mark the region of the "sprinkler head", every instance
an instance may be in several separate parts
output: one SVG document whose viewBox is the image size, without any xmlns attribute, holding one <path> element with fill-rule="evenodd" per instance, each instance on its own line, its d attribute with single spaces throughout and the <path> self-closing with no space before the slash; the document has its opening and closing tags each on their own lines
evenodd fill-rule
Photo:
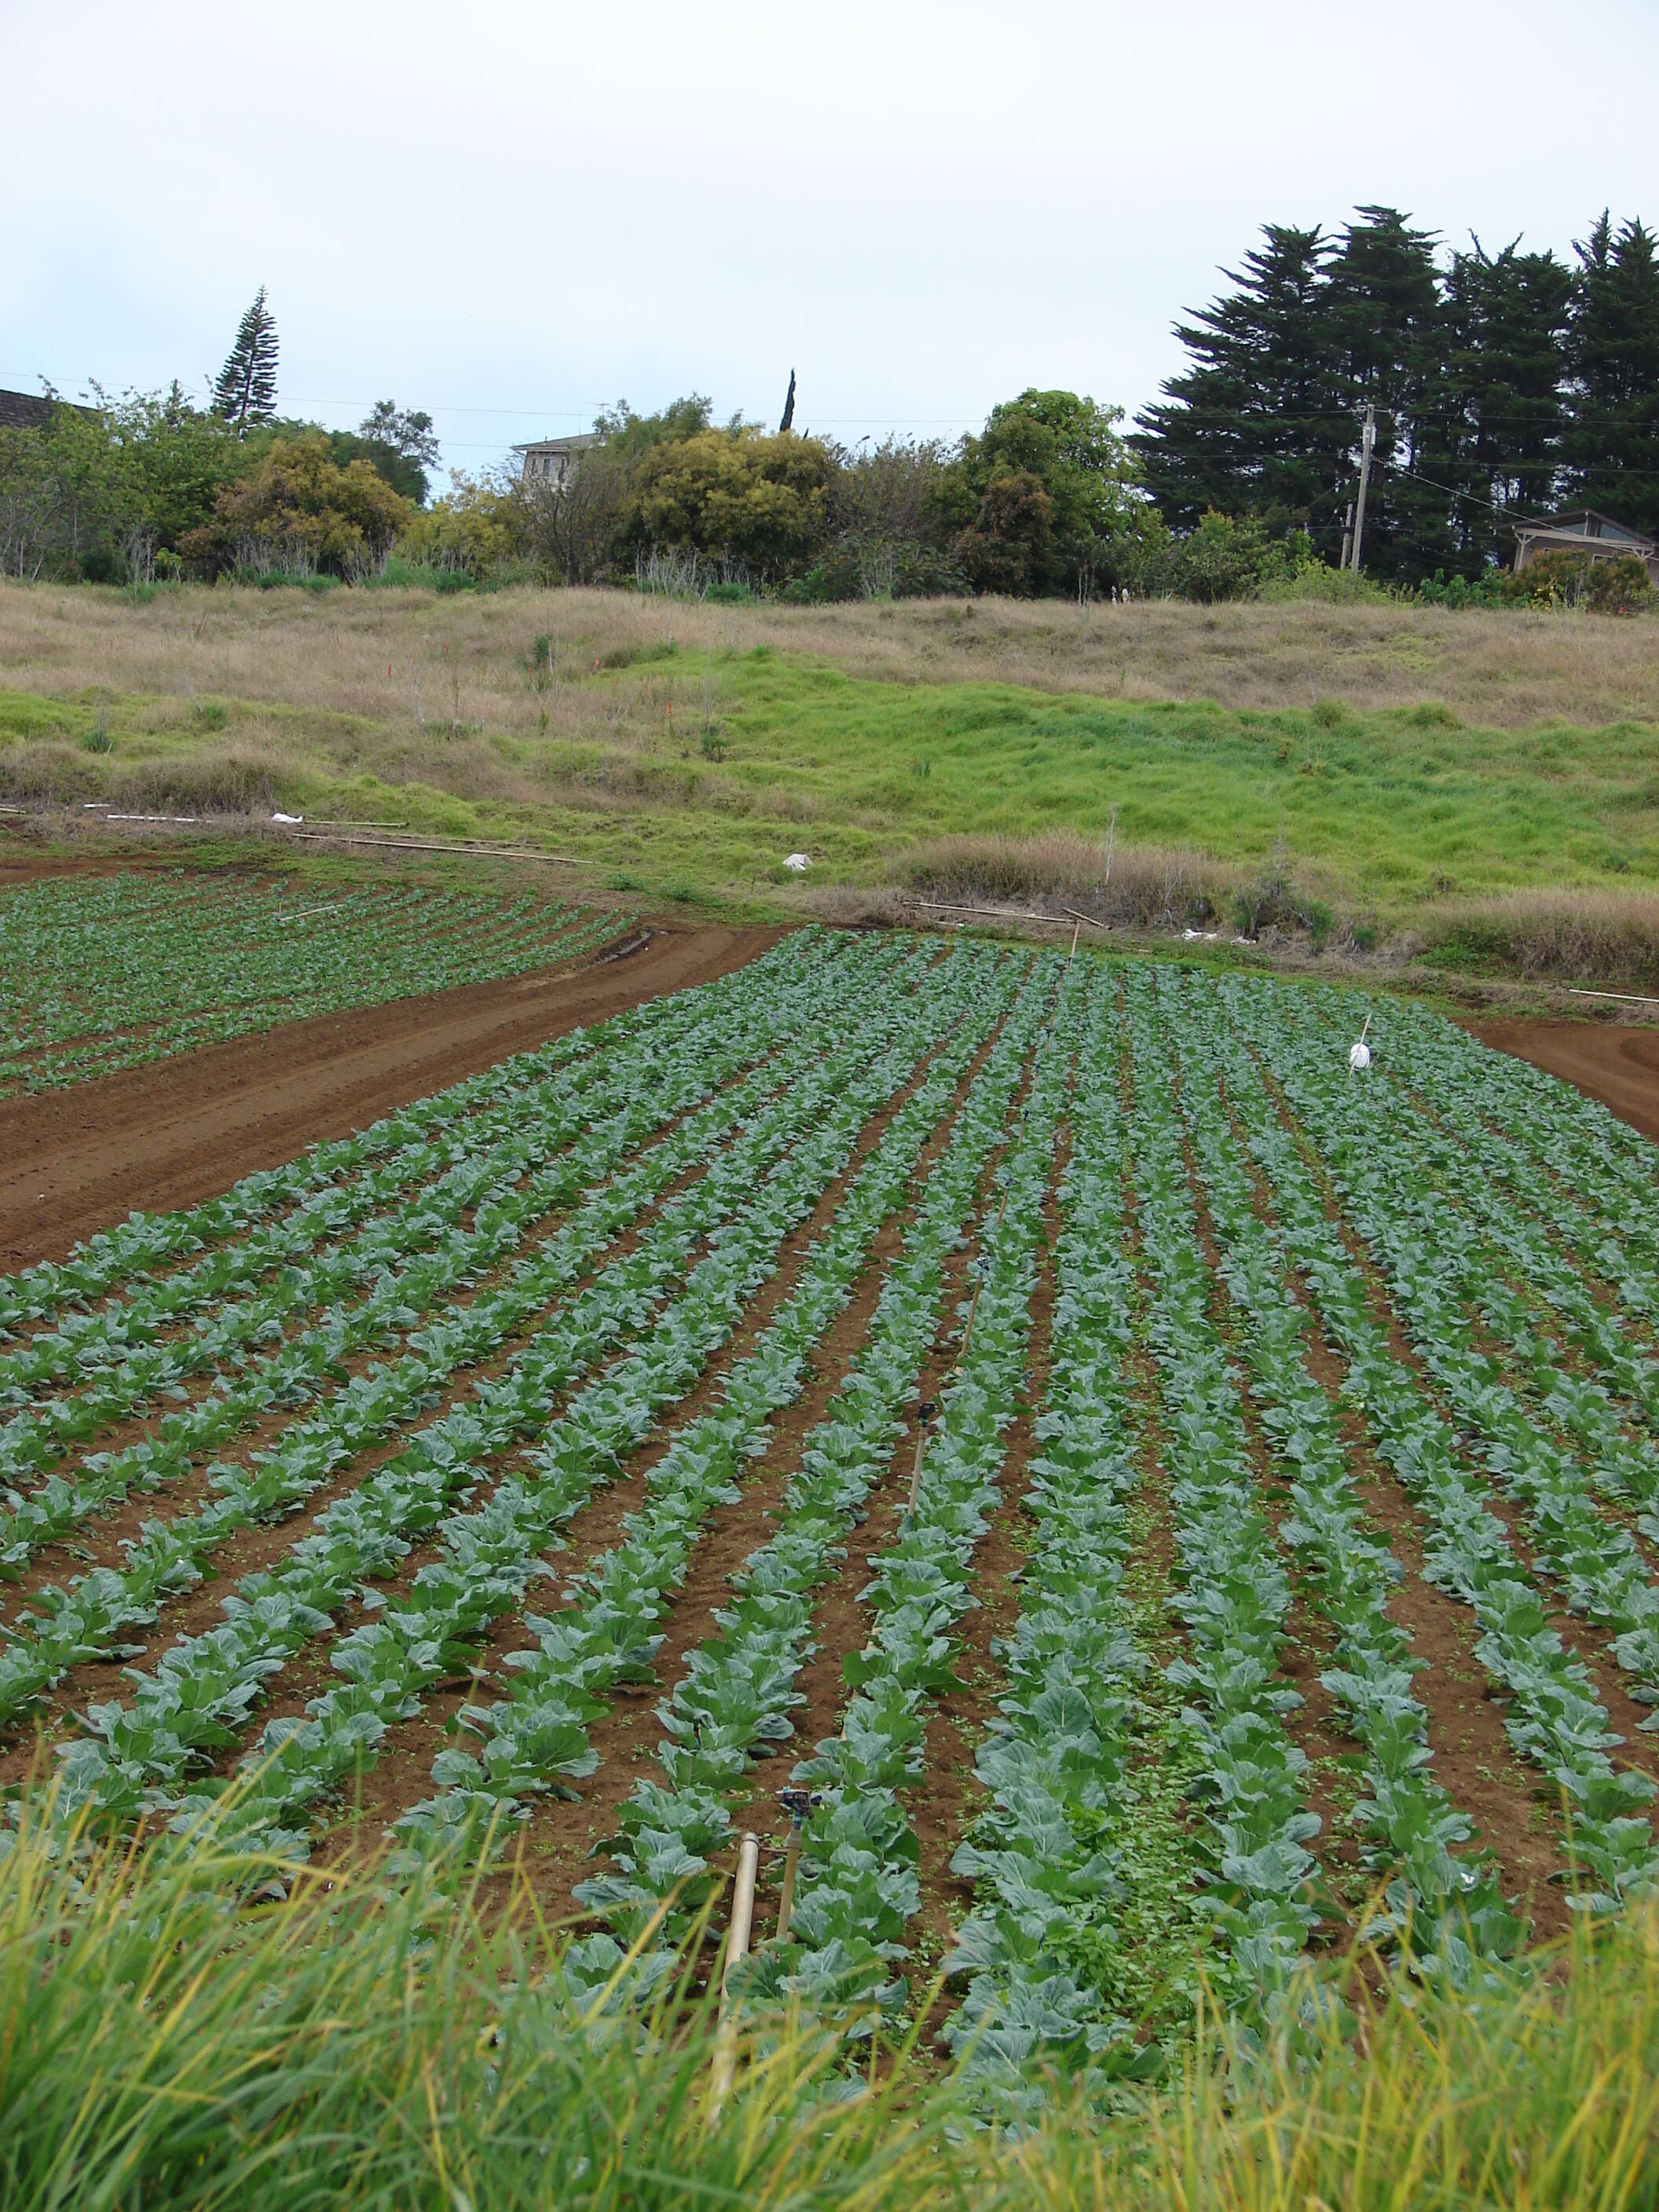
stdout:
<svg viewBox="0 0 1659 2212">
<path fill-rule="evenodd" d="M 937 1412 L 937 1402 L 933 1400 L 925 1400 L 918 1402 L 915 1411 L 917 1419 L 924 1427 L 930 1423 Z"/>
<path fill-rule="evenodd" d="M 822 1802 L 822 1792 L 792 1785 L 779 1791 L 779 1802 L 794 1826 L 798 1828 L 803 1826 L 811 1812 Z"/>
</svg>

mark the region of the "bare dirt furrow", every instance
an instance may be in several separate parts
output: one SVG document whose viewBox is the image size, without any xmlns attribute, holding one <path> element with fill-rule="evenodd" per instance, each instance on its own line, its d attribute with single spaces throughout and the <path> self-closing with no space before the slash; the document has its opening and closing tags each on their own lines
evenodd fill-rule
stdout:
<svg viewBox="0 0 1659 2212">
<path fill-rule="evenodd" d="M 561 969 L 301 1022 L 66 1089 L 0 1103 L 0 1271 L 64 1256 L 74 1243 L 135 1210 L 171 1211 L 221 1192 L 247 1173 L 283 1164 L 317 1141 L 345 1136 L 389 1112 L 571 1030 L 744 965 L 779 940 L 778 930 L 663 927 L 629 957 L 570 974 Z"/>
</svg>

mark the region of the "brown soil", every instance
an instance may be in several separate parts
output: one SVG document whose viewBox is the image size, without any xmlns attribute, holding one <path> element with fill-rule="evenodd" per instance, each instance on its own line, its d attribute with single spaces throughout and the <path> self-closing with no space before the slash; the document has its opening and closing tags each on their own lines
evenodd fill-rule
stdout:
<svg viewBox="0 0 1659 2212">
<path fill-rule="evenodd" d="M 1467 1026 L 1483 1043 L 1506 1052 L 1573 1085 L 1649 1138 L 1659 1142 L 1659 1029 L 1607 1023 L 1516 1020 L 1473 1021 Z"/>
<path fill-rule="evenodd" d="M 574 974 L 556 969 L 299 1023 L 82 1085 L 0 1104 L 0 1271 L 52 1257 L 135 1208 L 160 1211 L 187 1206 L 228 1188 L 244 1174 L 283 1164 L 316 1142 L 343 1136 L 398 1108 L 580 1026 L 627 1010 L 653 997 L 711 980 L 744 964 L 778 941 L 776 930 L 654 928 L 641 950 Z"/>
</svg>

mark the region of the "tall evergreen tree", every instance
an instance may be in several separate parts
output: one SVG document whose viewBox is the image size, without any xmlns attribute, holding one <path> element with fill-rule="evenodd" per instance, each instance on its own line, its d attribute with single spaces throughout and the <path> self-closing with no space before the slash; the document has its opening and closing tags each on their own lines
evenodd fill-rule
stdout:
<svg viewBox="0 0 1659 2212">
<path fill-rule="evenodd" d="M 1572 282 L 1571 272 L 1550 252 L 1522 254 L 1517 240 L 1493 257 L 1476 238 L 1471 252 L 1454 253 L 1444 283 L 1447 325 L 1442 406 L 1435 421 L 1443 450 L 1427 472 L 1456 489 L 1449 516 L 1462 573 L 1474 576 L 1493 559 L 1507 561 L 1514 553 L 1505 516 L 1545 513 L 1556 502 L 1565 415 L 1562 389 L 1563 349 Z"/>
<path fill-rule="evenodd" d="M 1242 271 L 1223 271 L 1234 289 L 1176 331 L 1196 365 L 1164 385 L 1164 399 L 1144 410 L 1133 441 L 1148 487 L 1172 527 L 1190 529 L 1207 509 L 1259 516 L 1273 526 L 1310 528 L 1319 541 L 1332 536 L 1331 504 L 1348 438 L 1331 391 L 1334 362 L 1322 313 L 1328 249 L 1320 230 L 1267 225 L 1262 246 L 1246 254 Z"/>
<path fill-rule="evenodd" d="M 234 345 L 216 380 L 212 402 L 213 412 L 240 431 L 252 424 L 269 421 L 274 416 L 278 341 L 275 322 L 267 307 L 264 284 L 240 322 Z"/>
<path fill-rule="evenodd" d="M 1432 235 L 1413 228 L 1400 210 L 1365 205 L 1346 229 L 1332 261 L 1322 307 L 1336 360 L 1332 392 L 1340 411 L 1346 411 L 1350 451 L 1346 485 L 1358 487 L 1361 421 L 1368 404 L 1376 410 L 1376 437 L 1364 528 L 1364 567 L 1372 575 L 1412 579 L 1453 562 L 1456 550 L 1448 494 L 1437 488 L 1435 461 L 1443 458 L 1444 441 L 1437 434 L 1437 416 L 1443 411 L 1442 384 L 1444 318 Z"/>
<path fill-rule="evenodd" d="M 1627 222 L 1615 232 L 1605 210 L 1586 241 L 1576 245 L 1580 265 L 1575 276 L 1568 339 L 1569 427 L 1565 439 L 1569 495 L 1644 530 L 1659 530 L 1659 262 L 1654 235 L 1638 221 Z"/>
</svg>

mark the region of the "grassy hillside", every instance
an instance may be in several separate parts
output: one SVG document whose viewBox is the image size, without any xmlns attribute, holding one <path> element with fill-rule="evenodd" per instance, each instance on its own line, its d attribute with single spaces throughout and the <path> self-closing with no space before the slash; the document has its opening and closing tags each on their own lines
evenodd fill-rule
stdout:
<svg viewBox="0 0 1659 2212">
<path fill-rule="evenodd" d="M 0 593 L 0 796 L 191 811 L 249 807 L 398 819 L 446 834 L 523 836 L 580 858 L 617 889 L 744 901 L 784 892 L 786 854 L 811 854 L 811 886 L 872 890 L 935 875 L 941 839 L 1113 838 L 1120 883 L 1137 865 L 1161 878 L 1163 920 L 1235 920 L 1239 896 L 1271 876 L 1370 937 L 1409 927 L 1429 940 L 1485 948 L 1561 932 L 1561 893 L 1593 892 L 1604 936 L 1648 938 L 1659 858 L 1659 660 L 1651 625 L 1565 617 L 1368 607 L 1058 609 L 941 606 L 821 611 L 693 607 L 618 594 L 507 592 L 466 602 L 408 593 L 181 592 L 136 605 L 115 594 L 9 588 Z M 1085 890 L 1094 856 L 1070 847 L 1063 872 L 1073 896 Z"/>
</svg>

